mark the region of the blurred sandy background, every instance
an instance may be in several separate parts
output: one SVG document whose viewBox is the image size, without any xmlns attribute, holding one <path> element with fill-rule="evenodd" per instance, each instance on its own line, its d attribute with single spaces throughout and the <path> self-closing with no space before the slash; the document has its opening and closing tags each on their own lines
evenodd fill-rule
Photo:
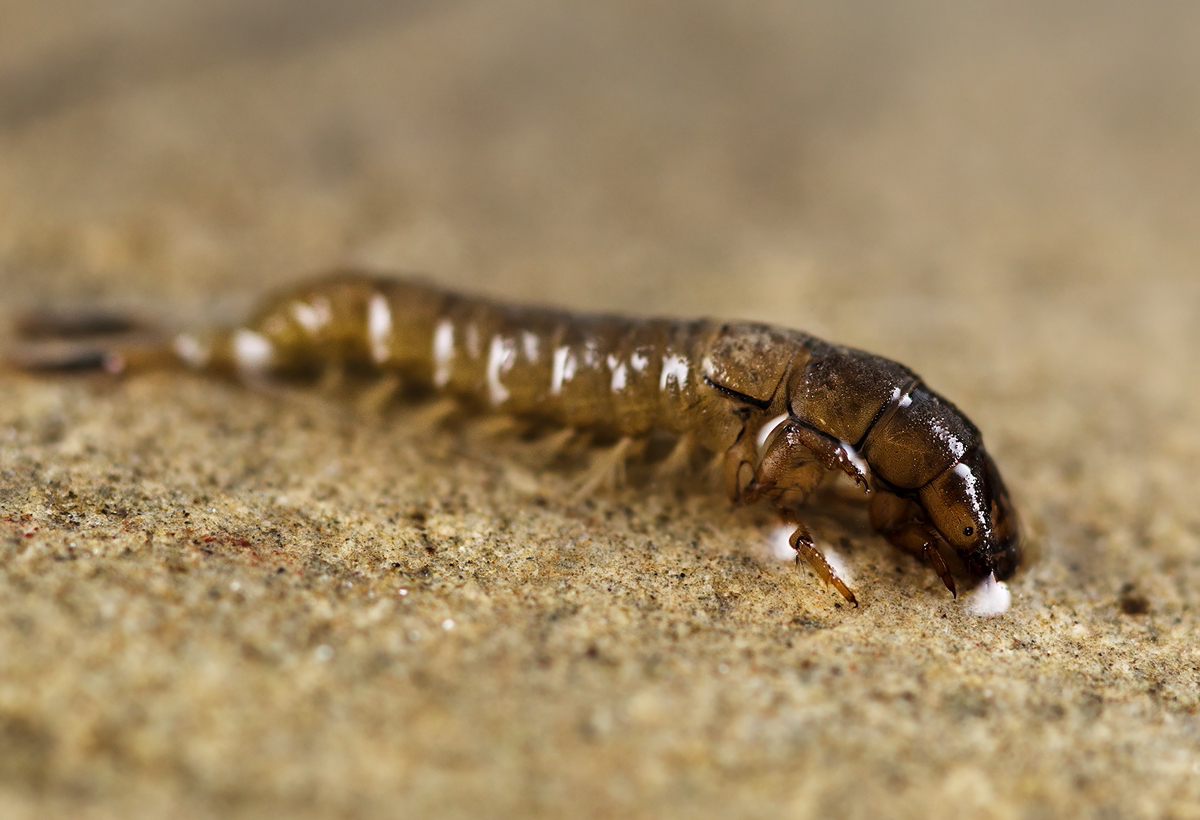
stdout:
<svg viewBox="0 0 1200 820">
<path fill-rule="evenodd" d="M 372 420 L 333 400 L 266 394 L 164 373 L 120 382 L 0 378 L 0 813 L 5 817 L 313 816 L 1200 817 L 1200 426 L 1200 5 L 1175 2 L 882 3 L 408 2 L 284 0 L 2 0 L 0 7 L 0 279 L 3 317 L 54 302 L 128 307 L 177 325 L 235 319 L 269 288 L 339 263 L 420 272 L 460 288 L 580 308 L 767 319 L 880 352 L 913 366 L 979 423 L 1020 504 L 1037 559 L 1014 582 L 1012 612 L 990 621 L 969 616 L 929 571 L 881 543 L 858 510 L 813 513 L 818 535 L 847 554 L 862 607 L 850 611 L 809 572 L 769 558 L 762 515 L 732 512 L 719 496 L 633 487 L 569 505 L 570 471 L 540 471 L 519 447 L 465 430 L 421 435 L 409 409 Z"/>
</svg>

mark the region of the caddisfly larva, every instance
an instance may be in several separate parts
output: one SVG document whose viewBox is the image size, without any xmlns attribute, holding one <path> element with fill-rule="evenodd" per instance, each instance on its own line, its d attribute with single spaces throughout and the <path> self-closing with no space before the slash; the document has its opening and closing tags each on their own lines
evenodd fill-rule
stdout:
<svg viewBox="0 0 1200 820">
<path fill-rule="evenodd" d="M 1004 485 L 976 427 L 952 404 L 928 388 L 914 372 L 892 360 L 823 341 L 801 332 L 748 322 L 683 321 L 575 314 L 460 295 L 424 283 L 344 273 L 328 276 L 274 298 L 242 327 L 176 335 L 169 343 L 53 348 L 42 342 L 13 357 L 16 365 L 33 370 L 104 368 L 114 372 L 171 364 L 249 379 L 315 376 L 336 367 L 398 377 L 481 409 L 568 428 L 604 433 L 618 441 L 605 462 L 619 468 L 635 442 L 659 431 L 677 436 L 680 450 L 700 446 L 718 456 L 724 487 L 735 503 L 770 502 L 793 527 L 790 546 L 851 603 L 856 598 L 815 545 L 797 510 L 830 470 L 845 472 L 869 495 L 871 524 L 893 544 L 928 561 L 952 593 L 956 585 L 941 547 L 950 547 L 972 577 L 1004 580 L 1014 572 L 1022 555 L 1017 519 Z M 96 316 L 92 320 L 44 319 L 38 335 L 71 336 L 73 327 L 108 326 Z"/>
</svg>

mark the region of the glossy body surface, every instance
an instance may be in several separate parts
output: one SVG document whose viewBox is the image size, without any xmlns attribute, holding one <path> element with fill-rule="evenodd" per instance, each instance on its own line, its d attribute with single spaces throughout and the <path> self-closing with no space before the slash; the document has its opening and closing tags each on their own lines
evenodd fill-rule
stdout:
<svg viewBox="0 0 1200 820">
<path fill-rule="evenodd" d="M 869 495 L 871 524 L 893 544 L 928 561 L 952 592 L 956 584 L 941 548 L 949 546 L 972 577 L 1006 579 L 1016 570 L 1021 556 L 1017 519 L 1002 480 L 975 426 L 952 404 L 928 388 L 912 370 L 883 357 L 822 341 L 802 332 L 751 323 L 664 320 L 576 314 L 542 308 L 514 306 L 454 293 L 417 281 L 340 272 L 272 298 L 245 326 L 204 335 L 183 334 L 174 339 L 173 353 L 191 368 L 253 378 L 314 376 L 334 366 L 397 376 L 406 383 L 444 393 L 477 408 L 618 438 L 615 458 L 623 460 L 628 443 L 660 430 L 677 436 L 681 447 L 701 447 L 717 456 L 725 490 L 736 503 L 769 500 L 794 527 L 791 546 L 849 601 L 856 599 L 814 545 L 796 511 L 830 472 L 845 472 Z"/>
</svg>

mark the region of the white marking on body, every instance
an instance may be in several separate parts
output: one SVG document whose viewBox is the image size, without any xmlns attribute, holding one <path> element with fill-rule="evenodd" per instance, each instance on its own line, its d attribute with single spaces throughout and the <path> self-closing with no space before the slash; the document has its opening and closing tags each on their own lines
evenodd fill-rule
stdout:
<svg viewBox="0 0 1200 820">
<path fill-rule="evenodd" d="M 898 407 L 902 408 L 906 408 L 912 404 L 912 399 L 911 394 L 906 394 L 899 399 Z"/>
<path fill-rule="evenodd" d="M 689 363 L 686 357 L 675 354 L 669 354 L 663 357 L 663 364 L 660 382 L 660 390 L 666 390 L 669 383 L 674 381 L 678 389 L 682 389 L 686 383 L 689 371 Z"/>
<path fill-rule="evenodd" d="M 600 362 L 599 354 L 596 342 L 592 340 L 585 341 L 583 362 L 585 366 L 592 368 L 597 368 Z"/>
<path fill-rule="evenodd" d="M 639 351 L 636 351 L 631 354 L 630 360 L 630 364 L 634 371 L 639 372 L 643 372 L 649 364 L 649 357 Z"/>
<path fill-rule="evenodd" d="M 466 330 L 466 342 L 467 352 L 470 358 L 475 359 L 479 358 L 481 351 L 479 334 L 477 326 L 473 323 L 468 323 Z"/>
<path fill-rule="evenodd" d="M 232 338 L 232 354 L 238 368 L 247 373 L 253 374 L 260 372 L 269 366 L 274 356 L 274 346 L 268 338 L 257 332 L 242 328 L 234 331 Z"/>
<path fill-rule="evenodd" d="M 701 364 L 701 368 L 703 375 L 711 379 L 715 372 L 715 366 L 711 357 L 706 355 L 702 360 Z"/>
<path fill-rule="evenodd" d="M 320 327 L 320 322 L 316 312 L 311 305 L 303 302 L 297 302 L 292 304 L 292 314 L 297 323 L 301 325 L 310 335 L 315 335 Z"/>
<path fill-rule="evenodd" d="M 612 373 L 611 389 L 614 393 L 619 392 L 625 388 L 627 384 L 627 367 L 625 363 L 620 361 L 614 354 L 608 354 L 606 361 Z"/>
<path fill-rule="evenodd" d="M 329 301 L 321 296 L 313 299 L 311 303 L 300 301 L 292 303 L 292 316 L 310 335 L 315 335 L 332 320 L 332 310 Z"/>
<path fill-rule="evenodd" d="M 993 572 L 975 588 L 968 597 L 967 606 L 969 613 L 976 616 L 987 617 L 1004 614 L 1011 607 L 1012 595 L 1005 582 L 997 581 Z"/>
<path fill-rule="evenodd" d="M 385 297 L 381 294 L 375 294 L 371 297 L 368 307 L 368 334 L 372 358 L 376 364 L 383 364 L 390 356 L 390 341 L 392 333 L 392 315 L 390 307 Z"/>
<path fill-rule="evenodd" d="M 522 342 L 525 358 L 530 362 L 536 362 L 539 357 L 539 340 L 536 334 L 529 331 L 522 331 Z"/>
<path fill-rule="evenodd" d="M 968 466 L 960 462 L 953 467 L 953 473 L 963 479 L 965 490 L 970 500 L 970 505 L 978 521 L 988 520 L 983 516 L 986 511 L 979 493 L 979 480 Z"/>
<path fill-rule="evenodd" d="M 789 414 L 783 413 L 767 421 L 759 430 L 756 437 L 757 448 L 761 457 L 769 439 L 776 430 L 790 418 Z"/>
<path fill-rule="evenodd" d="M 193 335 L 186 333 L 180 333 L 173 339 L 172 347 L 177 356 L 188 365 L 194 368 L 203 368 L 208 364 L 211 358 L 211 350 L 209 346 L 201 342 Z"/>
<path fill-rule="evenodd" d="M 869 467 L 853 446 L 846 442 L 840 442 L 839 447 L 845 459 L 861 473 L 865 475 L 869 473 Z"/>
<path fill-rule="evenodd" d="M 566 364 L 569 354 L 569 348 L 565 346 L 560 346 L 555 351 L 553 357 L 551 388 L 551 394 L 556 395 L 560 394 L 564 380 Z"/>
<path fill-rule="evenodd" d="M 960 459 L 966 450 L 966 445 L 956 436 L 951 433 L 939 422 L 935 420 L 930 422 L 931 427 L 941 441 L 945 442 L 955 459 Z"/>
<path fill-rule="evenodd" d="M 487 368 L 487 379 L 489 391 L 489 397 L 493 405 L 500 405 L 510 397 L 510 391 L 501 383 L 501 375 L 511 369 L 515 360 L 516 348 L 514 340 L 495 335 L 491 339 Z"/>
<path fill-rule="evenodd" d="M 454 326 L 450 319 L 443 319 L 436 327 L 433 339 L 434 383 L 438 388 L 443 387 L 451 380 L 451 367 L 454 356 Z"/>
</svg>

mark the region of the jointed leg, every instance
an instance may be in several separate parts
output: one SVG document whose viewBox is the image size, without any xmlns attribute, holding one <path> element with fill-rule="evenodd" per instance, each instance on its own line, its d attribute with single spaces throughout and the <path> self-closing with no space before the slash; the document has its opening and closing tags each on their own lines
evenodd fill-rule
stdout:
<svg viewBox="0 0 1200 820">
<path fill-rule="evenodd" d="M 870 506 L 870 517 L 872 526 L 892 543 L 929 563 L 948 589 L 957 598 L 956 584 L 948 566 L 938 547 L 940 538 L 934 530 L 919 518 L 919 513 L 912 502 L 889 493 L 880 492 L 875 494 Z"/>
<path fill-rule="evenodd" d="M 786 424 L 779 432 L 763 457 L 763 469 L 771 462 L 787 463 L 795 460 L 802 453 L 810 460 L 815 460 L 825 469 L 842 471 L 852 478 L 866 493 L 870 494 L 866 463 L 850 445 L 805 425 L 793 421 Z"/>
<path fill-rule="evenodd" d="M 822 580 L 831 585 L 850 603 L 857 607 L 857 600 L 853 593 L 832 567 L 822 553 L 816 549 L 812 538 L 806 526 L 796 520 L 791 522 L 796 524 L 796 528 L 789 539 L 789 543 L 797 554 L 796 560 L 798 564 L 802 557 Z"/>
<path fill-rule="evenodd" d="M 626 435 L 608 450 L 598 455 L 588 470 L 584 480 L 572 495 L 572 502 L 581 501 L 602 486 L 618 486 L 624 482 L 626 461 L 638 441 Z"/>
<path fill-rule="evenodd" d="M 694 450 L 694 440 L 690 434 L 684 434 L 679 437 L 669 455 L 662 461 L 656 465 L 654 471 L 657 478 L 662 479 L 669 479 L 684 473 L 691 463 L 691 457 Z"/>
</svg>

